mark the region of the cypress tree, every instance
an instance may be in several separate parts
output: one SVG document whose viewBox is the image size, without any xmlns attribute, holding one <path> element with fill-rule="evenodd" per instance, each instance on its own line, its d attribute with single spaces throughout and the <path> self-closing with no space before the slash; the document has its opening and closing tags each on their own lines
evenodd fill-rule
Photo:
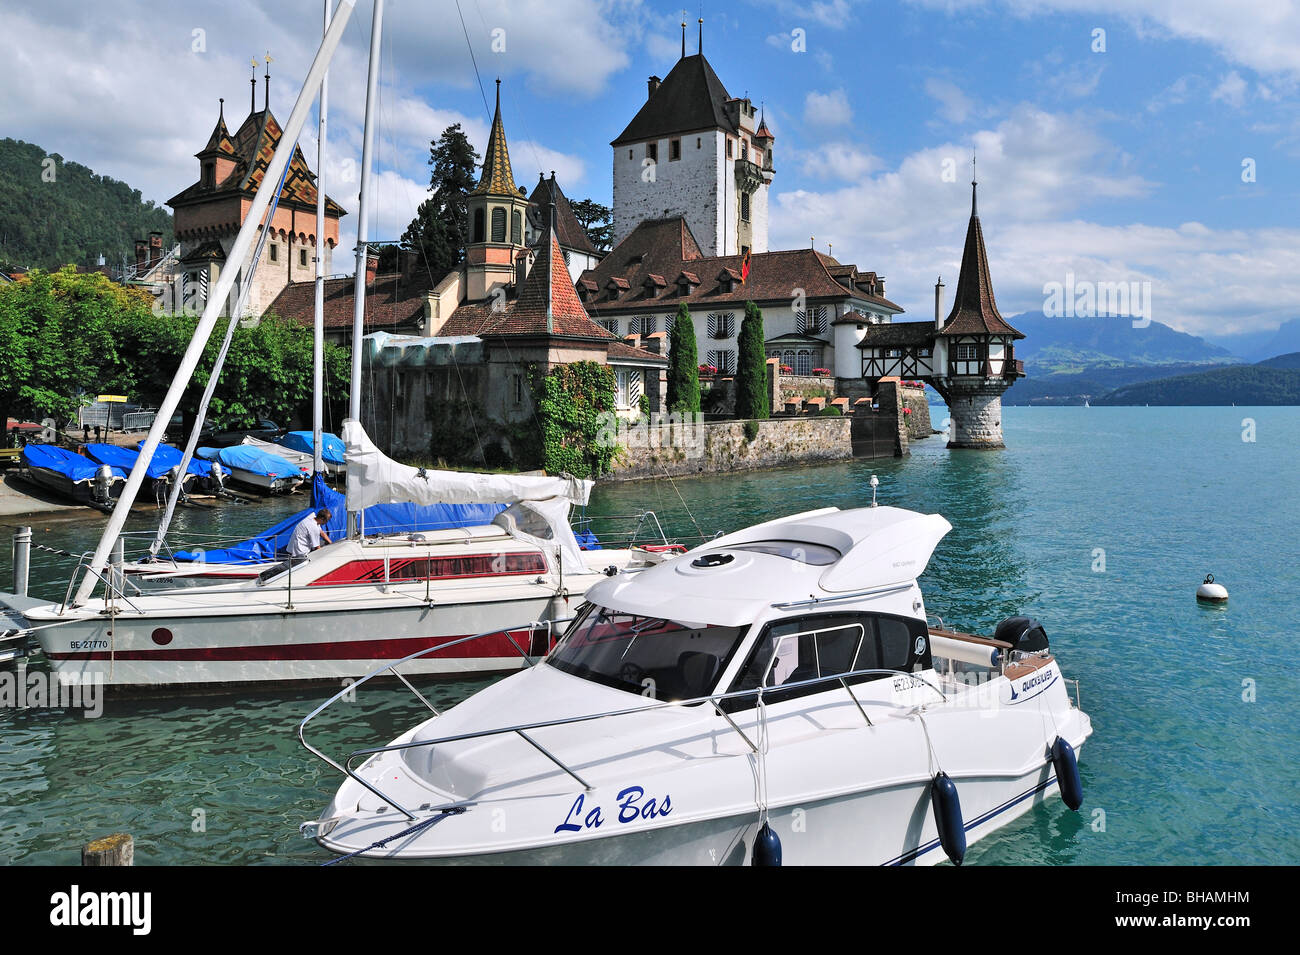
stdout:
<svg viewBox="0 0 1300 955">
<path fill-rule="evenodd" d="M 771 413 L 767 380 L 762 311 L 750 300 L 745 306 L 745 314 L 738 339 L 738 368 L 735 380 L 736 393 L 735 414 L 738 419 L 767 419 Z"/>
<path fill-rule="evenodd" d="M 670 412 L 683 412 L 696 413 L 700 412 L 700 396 L 697 341 L 690 312 L 686 304 L 682 302 L 678 309 L 670 335 L 670 347 L 667 389 L 667 405 Z"/>
</svg>

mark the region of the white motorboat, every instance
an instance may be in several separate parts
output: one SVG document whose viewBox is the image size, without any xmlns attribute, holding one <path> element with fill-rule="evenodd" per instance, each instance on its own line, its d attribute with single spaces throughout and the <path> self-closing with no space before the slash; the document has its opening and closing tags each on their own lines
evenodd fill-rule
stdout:
<svg viewBox="0 0 1300 955">
<path fill-rule="evenodd" d="M 309 722 L 343 695 L 322 705 L 299 727 L 304 746 L 348 776 L 324 812 L 302 832 L 335 853 L 377 858 L 500 863 L 720 864 L 761 863 L 926 864 L 963 858 L 966 847 L 1059 792 L 1073 809 L 1082 798 L 1075 755 L 1092 732 L 1089 718 L 1076 706 L 1041 627 L 1023 617 L 1004 621 L 995 640 L 929 627 L 917 578 L 950 525 L 940 516 L 875 506 L 846 512 L 828 508 L 773 521 L 721 538 L 660 566 L 620 573 L 589 588 L 579 614 L 547 657 L 381 745 L 335 760 L 308 742 Z M 422 654 L 377 672 L 399 671 L 426 658 Z"/>
<path fill-rule="evenodd" d="M 106 587 L 101 601 L 16 606 L 59 678 L 101 681 L 109 687 L 166 687 L 335 680 L 362 676 L 381 664 L 474 633 L 496 630 L 495 637 L 453 654 L 434 656 L 415 664 L 415 673 L 460 674 L 518 668 L 548 650 L 554 621 L 570 617 L 587 588 L 616 570 L 659 562 L 669 555 L 642 548 L 582 551 L 567 520 L 571 504 L 586 504 L 593 483 L 566 477 L 478 474 L 417 469 L 393 462 L 375 448 L 356 421 L 343 425 L 348 447 L 347 509 L 360 513 L 374 504 L 397 500 L 419 504 L 493 502 L 510 504 L 489 525 L 373 537 L 361 532 L 291 561 L 275 564 L 254 578 L 132 592 L 130 583 Z"/>
</svg>

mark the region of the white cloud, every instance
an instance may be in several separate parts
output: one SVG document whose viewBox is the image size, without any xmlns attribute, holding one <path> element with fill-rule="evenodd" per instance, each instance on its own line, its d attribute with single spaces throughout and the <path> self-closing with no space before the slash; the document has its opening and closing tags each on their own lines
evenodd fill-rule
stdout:
<svg viewBox="0 0 1300 955">
<path fill-rule="evenodd" d="M 868 151 L 849 143 L 838 142 L 819 144 L 814 150 L 801 152 L 793 157 L 799 164 L 802 175 L 822 180 L 855 181 L 875 170 L 881 165 L 880 160 Z"/>
<path fill-rule="evenodd" d="M 924 88 L 926 93 L 941 104 L 940 112 L 943 117 L 951 122 L 962 123 L 971 115 L 974 103 L 954 82 L 933 77 L 926 80 Z"/>
<path fill-rule="evenodd" d="M 804 120 L 813 125 L 823 126 L 844 125 L 852 120 L 852 111 L 845 90 L 841 88 L 825 93 L 814 90 L 805 95 Z"/>
<path fill-rule="evenodd" d="M 1244 105 L 1248 84 L 1235 69 L 1224 76 L 1212 95 L 1212 99 L 1222 101 L 1234 108 L 1239 109 Z"/>
<path fill-rule="evenodd" d="M 1142 36 L 1152 32 L 1168 34 L 1207 45 L 1231 61 L 1261 72 L 1300 76 L 1300 5 L 1290 0 L 1254 0 L 1247 6 L 1215 0 L 1004 0 L 1000 5 L 993 0 L 910 0 L 914 4 L 950 12 L 1001 5 L 1020 15 L 1070 13 L 1095 18 L 1097 27 L 1109 27 L 1108 18 L 1132 24 Z M 1107 48 L 1114 54 L 1118 37 L 1111 35 Z"/>
<path fill-rule="evenodd" d="M 1141 199 L 1155 186 L 1128 170 L 1124 153 L 1099 133 L 1087 112 L 1050 113 L 1022 104 L 998 125 L 974 134 L 979 160 L 979 208 L 998 304 L 1004 316 L 1043 307 L 1045 282 L 1062 282 L 1069 271 L 1079 280 L 1152 282 L 1153 319 L 1193 333 L 1221 335 L 1269 327 L 1300 312 L 1300 252 L 1300 228 L 1219 229 L 1195 220 L 1175 226 L 1084 221 L 1083 210 L 1091 205 Z M 824 191 L 806 189 L 777 192 L 773 198 L 771 247 L 802 248 L 813 234 L 820 249 L 833 242 L 837 258 L 888 276 L 887 295 L 908 309 L 907 319 L 922 320 L 931 314 L 934 276 L 941 273 L 951 290 L 956 280 L 970 207 L 968 144 L 947 143 L 912 152 L 894 166 Z M 958 165 L 957 182 L 945 182 L 942 174 L 946 158 Z"/>
</svg>

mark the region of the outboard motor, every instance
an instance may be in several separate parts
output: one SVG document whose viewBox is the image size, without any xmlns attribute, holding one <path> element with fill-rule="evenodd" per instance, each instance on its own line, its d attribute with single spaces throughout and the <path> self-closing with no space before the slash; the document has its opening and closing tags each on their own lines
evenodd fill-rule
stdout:
<svg viewBox="0 0 1300 955">
<path fill-rule="evenodd" d="M 210 463 L 209 474 L 209 478 L 211 486 L 213 490 L 219 492 L 224 489 L 224 484 L 221 466 L 218 462 L 214 461 Z"/>
<path fill-rule="evenodd" d="M 1043 626 L 1035 619 L 1022 616 L 1013 616 L 1005 619 L 999 623 L 994 633 L 994 639 L 1011 645 L 1011 653 L 1019 653 L 1026 654 L 1047 651 L 1050 645 Z"/>
<path fill-rule="evenodd" d="M 102 504 L 108 504 L 111 498 L 111 488 L 113 480 L 112 468 L 106 464 L 102 464 L 96 470 L 93 482 L 92 496 L 95 502 Z"/>
</svg>

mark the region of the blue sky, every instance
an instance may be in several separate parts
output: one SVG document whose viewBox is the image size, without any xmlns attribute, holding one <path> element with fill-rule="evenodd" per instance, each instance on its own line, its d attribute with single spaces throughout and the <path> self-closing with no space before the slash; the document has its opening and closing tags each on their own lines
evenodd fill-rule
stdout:
<svg viewBox="0 0 1300 955">
<path fill-rule="evenodd" d="M 1263 0 L 1248 7 L 1204 0 L 875 0 L 742 0 L 704 5 L 705 53 L 730 92 L 763 101 L 776 139 L 771 234 L 773 248 L 833 243 L 835 257 L 887 275 L 889 293 L 914 319 L 928 316 L 935 274 L 954 284 L 969 207 L 969 150 L 978 148 L 981 213 L 999 304 L 1006 315 L 1042 306 L 1044 283 L 1065 280 L 1151 282 L 1155 320 L 1212 336 L 1265 330 L 1300 314 L 1300 222 L 1295 171 L 1300 154 L 1300 13 L 1292 3 Z M 222 95 L 235 122 L 246 110 L 250 55 L 273 54 L 272 109 L 284 120 L 320 27 L 320 2 L 307 0 L 103 4 L 92 8 L 65 0 L 14 13 L 0 42 L 8 116 L 0 133 L 38 143 L 164 200 L 197 178 L 196 159 Z M 644 99 L 648 74 L 666 75 L 680 51 L 681 6 L 648 2 L 460 0 L 460 8 L 489 98 L 495 76 L 503 78 L 503 104 L 516 180 L 531 189 L 539 170 L 556 170 L 568 195 L 610 201 L 610 146 Z M 400 235 L 427 186 L 427 142 L 450 122 L 461 121 L 481 151 L 488 120 L 454 1 L 389 0 L 384 49 L 376 235 Z M 331 152 L 326 189 L 354 213 L 370 3 L 360 0 L 333 72 Z M 699 1 L 686 11 L 689 52 L 695 48 Z M 355 239 L 355 216 L 344 219 L 344 248 Z M 1255 161 L 1256 182 L 1242 182 L 1242 161 Z M 1105 30 L 1105 52 L 1094 52 L 1096 29 Z M 956 166 L 956 181 L 943 181 L 944 161 Z M 302 139 L 314 165 L 314 132 Z M 801 29 L 807 50 L 791 49 Z"/>
</svg>

